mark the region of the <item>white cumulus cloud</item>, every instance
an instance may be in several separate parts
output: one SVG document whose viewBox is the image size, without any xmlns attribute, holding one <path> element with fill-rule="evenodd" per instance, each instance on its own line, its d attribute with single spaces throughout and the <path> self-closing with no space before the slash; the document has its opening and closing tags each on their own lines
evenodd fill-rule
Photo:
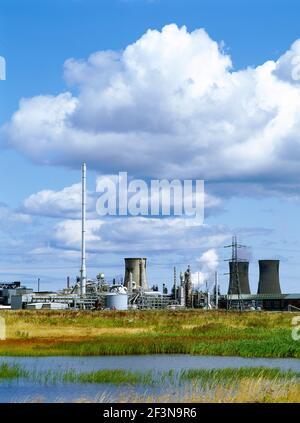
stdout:
<svg viewBox="0 0 300 423">
<path fill-rule="evenodd" d="M 138 217 L 130 217 L 126 218 L 118 218 L 92 219 L 87 221 L 86 233 L 87 246 L 88 252 L 114 252 L 119 253 L 126 252 L 127 255 L 134 254 L 147 254 L 154 252 L 186 251 L 191 249 L 208 248 L 222 245 L 231 237 L 231 232 L 229 228 L 223 225 L 215 225 L 211 226 L 205 225 L 191 226 L 187 226 L 185 219 L 177 218 L 171 218 L 161 219 Z M 81 220 L 62 220 L 54 226 L 51 236 L 51 245 L 56 248 L 72 250 L 79 250 L 81 246 Z"/>
<path fill-rule="evenodd" d="M 207 180 L 217 180 L 276 181 L 286 179 L 298 180 L 300 151 L 300 86 L 292 75 L 296 72 L 300 41 L 296 41 L 288 52 L 276 61 L 269 61 L 257 67 L 233 71 L 231 58 L 222 49 L 202 28 L 189 33 L 186 27 L 179 28 L 174 23 L 160 30 L 149 30 L 138 40 L 121 51 L 98 51 L 85 60 L 68 59 L 65 64 L 65 78 L 70 90 L 57 96 L 45 95 L 21 100 L 19 108 L 0 132 L 5 143 L 37 162 L 74 166 L 85 160 L 93 167 L 105 174 L 126 170 L 133 175 L 174 178 L 203 178 Z"/>
<path fill-rule="evenodd" d="M 80 217 L 81 213 L 82 192 L 81 183 L 74 184 L 59 191 L 45 190 L 40 191 L 31 195 L 24 200 L 23 209 L 26 213 L 35 215 L 53 217 L 76 218 Z M 87 208 L 92 214 L 95 210 L 95 200 L 92 195 L 93 194 L 88 193 L 87 198 Z"/>
</svg>

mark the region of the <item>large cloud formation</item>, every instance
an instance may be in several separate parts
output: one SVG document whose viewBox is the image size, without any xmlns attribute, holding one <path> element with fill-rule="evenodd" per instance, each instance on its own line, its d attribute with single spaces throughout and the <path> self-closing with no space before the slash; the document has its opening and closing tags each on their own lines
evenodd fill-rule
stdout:
<svg viewBox="0 0 300 423">
<path fill-rule="evenodd" d="M 72 219 L 80 218 L 81 214 L 82 190 L 81 183 L 77 183 L 66 187 L 59 191 L 47 190 L 43 190 L 36 193 L 32 194 L 24 200 L 21 210 L 26 214 L 46 217 L 62 217 Z M 87 194 L 87 205 L 88 217 L 93 217 L 96 213 L 96 199 L 94 194 L 89 192 Z"/>
<path fill-rule="evenodd" d="M 202 29 L 189 33 L 185 27 L 179 28 L 173 24 L 164 27 L 162 31 L 150 30 L 136 42 L 120 52 L 110 51 L 101 51 L 91 55 L 86 61 L 71 59 L 65 63 L 65 79 L 71 90 L 56 96 L 46 95 L 21 100 L 19 109 L 2 129 L 2 136 L 6 143 L 37 162 L 74 166 L 86 159 L 90 165 L 104 173 L 113 173 L 126 169 L 133 175 L 159 177 L 194 177 L 212 180 L 278 181 L 289 178 L 296 180 L 299 170 L 300 143 L 298 135 L 300 131 L 300 85 L 298 81 L 300 41 L 296 42 L 277 62 L 269 61 L 257 67 L 233 71 L 231 59 L 214 40 Z"/>
</svg>

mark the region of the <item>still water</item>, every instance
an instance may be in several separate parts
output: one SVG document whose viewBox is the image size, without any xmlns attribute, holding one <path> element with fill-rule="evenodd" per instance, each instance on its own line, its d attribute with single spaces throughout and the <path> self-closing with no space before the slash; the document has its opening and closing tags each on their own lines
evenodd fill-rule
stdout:
<svg viewBox="0 0 300 423">
<path fill-rule="evenodd" d="M 104 369 L 121 369 L 135 371 L 161 371 L 191 369 L 215 369 L 249 367 L 256 367 L 279 368 L 284 371 L 289 370 L 300 371 L 300 359 L 277 359 L 253 358 L 202 356 L 180 355 L 140 355 L 138 356 L 115 356 L 81 357 L 0 357 L 0 366 L 3 362 L 19 364 L 23 369 L 39 372 L 73 370 L 77 372 L 89 372 Z M 16 380 L 8 381 L 0 381 L 0 402 L 26 402 L 30 401 L 37 402 L 70 402 L 85 399 L 102 402 L 112 402 L 123 395 L 128 398 L 132 395 L 145 396 L 152 394 L 159 397 L 166 387 L 124 386 L 117 386 L 110 384 L 97 384 L 67 383 L 43 384 L 26 380 Z M 174 401 L 177 395 L 174 391 Z"/>
</svg>

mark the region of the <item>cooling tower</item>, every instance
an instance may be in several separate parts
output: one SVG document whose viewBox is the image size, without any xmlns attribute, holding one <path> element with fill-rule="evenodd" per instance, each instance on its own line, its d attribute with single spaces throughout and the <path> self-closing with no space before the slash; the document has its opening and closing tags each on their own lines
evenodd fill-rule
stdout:
<svg viewBox="0 0 300 423">
<path fill-rule="evenodd" d="M 281 291 L 279 279 L 279 260 L 259 260 L 259 275 L 258 294 L 281 294 Z"/>
<path fill-rule="evenodd" d="M 238 277 L 240 289 L 239 293 L 235 272 L 234 265 L 232 261 L 230 261 L 229 264 L 230 275 L 229 282 L 228 294 L 251 294 L 250 289 L 249 280 L 248 276 L 249 262 L 243 261 L 238 261 L 237 263 Z"/>
<path fill-rule="evenodd" d="M 131 285 L 134 281 L 136 289 L 141 288 L 147 291 L 148 287 L 146 271 L 146 258 L 125 258 L 125 275 L 124 284 L 130 291 L 132 287 Z"/>
</svg>

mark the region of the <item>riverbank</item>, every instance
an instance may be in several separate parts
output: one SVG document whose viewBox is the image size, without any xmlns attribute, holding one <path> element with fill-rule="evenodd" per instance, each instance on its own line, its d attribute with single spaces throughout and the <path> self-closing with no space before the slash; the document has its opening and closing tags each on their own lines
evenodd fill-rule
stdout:
<svg viewBox="0 0 300 423">
<path fill-rule="evenodd" d="M 192 310 L 182 311 L 163 310 L 157 311 L 129 311 L 125 312 L 109 311 L 8 311 L 0 311 L 0 316 L 5 318 L 7 339 L 0 342 L 0 356 L 79 356 L 153 354 L 184 354 L 253 357 L 289 357 L 300 358 L 300 342 L 292 340 L 292 319 L 297 314 L 264 312 L 237 312 Z"/>
</svg>

